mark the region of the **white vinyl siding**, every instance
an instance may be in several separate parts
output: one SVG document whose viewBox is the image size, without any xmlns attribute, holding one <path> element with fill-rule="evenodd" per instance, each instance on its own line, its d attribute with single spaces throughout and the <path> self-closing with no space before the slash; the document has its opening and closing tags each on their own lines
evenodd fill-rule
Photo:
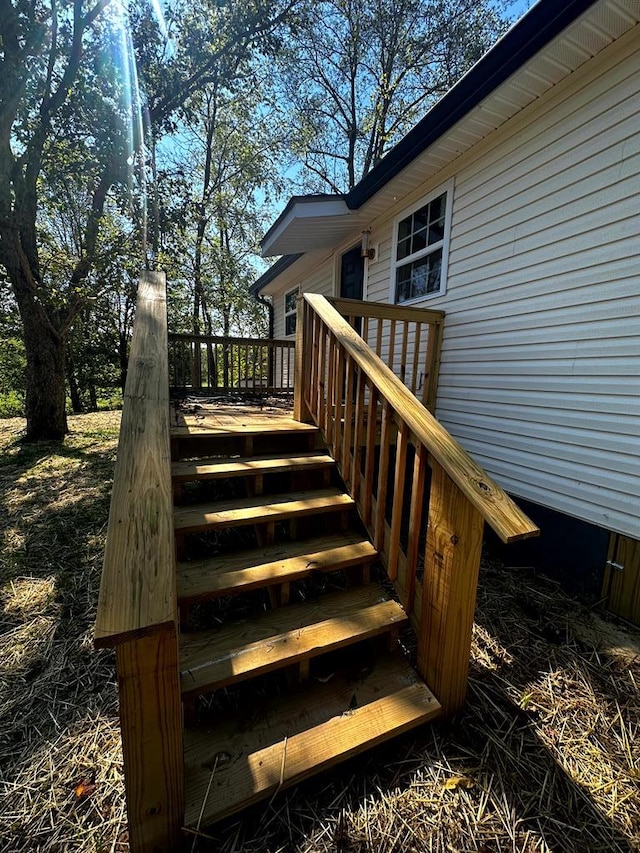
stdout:
<svg viewBox="0 0 640 853">
<path fill-rule="evenodd" d="M 640 538 L 640 106 L 637 92 L 640 75 L 639 27 L 521 112 L 460 160 L 456 173 L 446 295 L 416 304 L 445 310 L 444 339 L 436 415 L 482 466 L 511 493 L 635 538 Z M 369 266 L 367 299 L 389 300 L 393 222 L 391 216 L 373 226 L 372 240 L 380 244 L 378 260 Z M 443 174 L 421 189 L 424 196 L 449 175 Z"/>
<path fill-rule="evenodd" d="M 308 292 L 321 293 L 329 297 L 333 296 L 333 259 L 326 261 L 313 273 L 300 282 L 299 287 L 301 293 Z M 285 333 L 284 300 L 285 293 L 293 289 L 298 284 L 286 286 L 272 296 L 274 308 L 274 338 L 279 339 L 287 337 Z"/>
</svg>

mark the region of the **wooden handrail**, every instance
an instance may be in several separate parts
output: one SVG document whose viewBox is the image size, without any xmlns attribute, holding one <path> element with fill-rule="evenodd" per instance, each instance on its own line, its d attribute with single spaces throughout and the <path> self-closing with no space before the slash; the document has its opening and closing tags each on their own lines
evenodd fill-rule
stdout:
<svg viewBox="0 0 640 853">
<path fill-rule="evenodd" d="M 372 318 L 395 319 L 402 321 L 411 321 L 425 323 L 440 323 L 444 320 L 445 312 L 441 310 L 433 310 L 413 307 L 337 297 L 328 297 L 327 301 L 343 316 L 353 315 Z"/>
<path fill-rule="evenodd" d="M 176 623 L 177 614 L 175 579 L 173 517 L 170 466 L 169 413 L 165 282 L 162 273 L 143 273 L 139 283 L 136 316 L 123 403 L 123 408 L 95 630 L 94 641 L 97 647 L 113 647 L 124 641 Z"/>
<path fill-rule="evenodd" d="M 539 529 L 500 487 L 486 473 L 436 419 L 417 401 L 415 397 L 351 327 L 332 305 L 322 295 L 307 293 L 303 297 L 317 315 L 327 326 L 340 344 L 375 386 L 380 394 L 402 418 L 417 440 L 424 445 L 500 538 L 506 543 L 539 535 Z"/>
<path fill-rule="evenodd" d="M 178 847 L 184 813 L 184 782 L 181 693 L 179 679 L 175 549 L 170 468 L 169 405 L 166 301 L 166 281 L 163 273 L 143 272 L 139 283 L 136 315 L 125 392 L 94 639 L 96 647 L 115 647 L 130 846 L 132 853 L 168 853 Z"/>
</svg>

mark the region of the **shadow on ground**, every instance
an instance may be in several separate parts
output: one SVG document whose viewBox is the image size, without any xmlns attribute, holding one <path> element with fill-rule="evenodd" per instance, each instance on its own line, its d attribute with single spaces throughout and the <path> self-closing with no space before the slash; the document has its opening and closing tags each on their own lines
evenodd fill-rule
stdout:
<svg viewBox="0 0 640 853">
<path fill-rule="evenodd" d="M 578 627 L 593 628 L 591 613 L 543 578 L 534 578 L 485 560 L 481 575 L 467 707 L 453 719 L 427 727 L 347 763 L 209 830 L 210 838 L 198 838 L 199 851 L 243 851 L 249 853 L 284 851 L 332 851 L 339 853 L 386 853 L 393 851 L 477 851 L 481 853 L 551 851 L 559 853 L 623 853 L 640 850 L 640 745 L 638 741 L 640 660 L 619 650 L 612 655 L 578 638 Z M 628 635 L 630 647 L 639 638 L 631 631 Z"/>
</svg>

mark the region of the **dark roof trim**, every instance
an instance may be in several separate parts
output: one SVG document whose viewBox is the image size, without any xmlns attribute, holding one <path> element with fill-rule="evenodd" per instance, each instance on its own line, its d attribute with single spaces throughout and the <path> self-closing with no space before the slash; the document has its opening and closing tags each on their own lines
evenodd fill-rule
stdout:
<svg viewBox="0 0 640 853">
<path fill-rule="evenodd" d="M 305 253 L 285 255 L 279 258 L 276 262 L 272 264 L 270 268 L 251 285 L 250 291 L 253 296 L 257 296 L 262 288 L 266 286 L 270 283 L 302 256 Z"/>
<path fill-rule="evenodd" d="M 319 193 L 315 194 L 292 196 L 289 200 L 286 206 L 262 238 L 261 243 L 264 244 L 296 204 L 301 204 L 312 203 L 322 201 L 346 200 L 346 196 L 342 194 Z"/>
<path fill-rule="evenodd" d="M 487 96 L 593 4 L 596 0 L 541 0 L 515 25 L 442 97 L 426 115 L 345 197 L 348 207 L 353 210 L 358 209 L 379 190 Z"/>
</svg>

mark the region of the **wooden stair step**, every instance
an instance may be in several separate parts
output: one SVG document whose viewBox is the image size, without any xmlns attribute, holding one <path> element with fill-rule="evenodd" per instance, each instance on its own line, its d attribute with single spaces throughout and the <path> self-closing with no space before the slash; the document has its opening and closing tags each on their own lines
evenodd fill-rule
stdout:
<svg viewBox="0 0 640 853">
<path fill-rule="evenodd" d="M 244 437 L 268 434 L 310 434 L 319 432 L 318 427 L 312 424 L 301 423 L 292 419 L 285 418 L 269 421 L 238 420 L 227 424 L 220 424 L 219 419 L 213 417 L 183 416 L 179 425 L 170 427 L 170 437 L 181 438 Z"/>
<path fill-rule="evenodd" d="M 177 567 L 178 598 L 181 604 L 249 590 L 260 587 L 297 580 L 308 576 L 314 572 L 327 572 L 370 563 L 376 559 L 378 555 L 372 544 L 355 533 L 339 533 L 309 540 L 280 544 L 192 562 L 179 563 Z"/>
<path fill-rule="evenodd" d="M 406 613 L 397 602 L 387 599 L 383 590 L 376 583 L 321 597 L 320 601 L 287 606 L 268 612 L 256 619 L 226 626 L 221 629 L 181 635 L 180 654 L 181 683 L 183 695 L 201 693 L 256 676 L 389 631 L 407 621 Z"/>
<path fill-rule="evenodd" d="M 260 458 L 252 457 L 204 459 L 195 461 L 187 461 L 172 463 L 172 475 L 174 482 L 273 474 L 326 468 L 336 466 L 332 457 L 324 453 L 310 453 L 288 457 L 276 456 L 264 457 Z"/>
<path fill-rule="evenodd" d="M 348 758 L 439 716 L 441 708 L 437 700 L 402 657 L 398 654 L 377 661 L 371 672 L 355 682 L 352 678 L 336 675 L 328 683 L 307 685 L 297 695 L 279 696 L 269 702 L 253 703 L 243 714 L 210 723 L 205 727 L 185 730 L 185 747 L 186 827 L 196 827 L 201 813 L 203 827 L 274 794 L 277 790 L 297 783 Z"/>
<path fill-rule="evenodd" d="M 219 527 L 231 527 L 252 524 L 282 521 L 291 518 L 323 513 L 349 510 L 355 505 L 352 498 L 338 489 L 332 488 L 308 492 L 300 492 L 281 495 L 265 495 L 174 508 L 174 528 L 176 532 L 183 533 L 203 531 Z"/>
</svg>

